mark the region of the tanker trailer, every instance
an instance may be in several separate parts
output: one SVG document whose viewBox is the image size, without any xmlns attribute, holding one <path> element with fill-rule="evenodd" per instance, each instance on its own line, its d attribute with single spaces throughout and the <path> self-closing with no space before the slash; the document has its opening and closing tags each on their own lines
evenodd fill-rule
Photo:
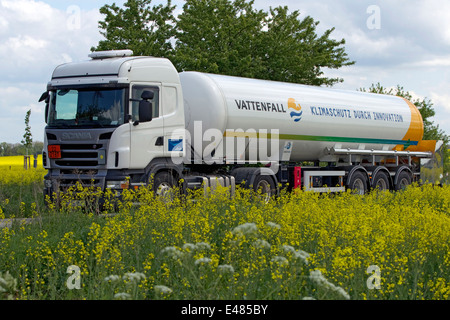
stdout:
<svg viewBox="0 0 450 320">
<path fill-rule="evenodd" d="M 134 188 L 151 183 L 156 193 L 162 194 L 179 184 L 182 189 L 213 188 L 218 185 L 229 186 L 232 192 L 237 184 L 263 192 L 269 196 L 276 193 L 281 187 L 298 188 L 319 192 L 338 192 L 354 188 L 361 194 L 373 188 L 398 190 L 420 179 L 421 161 L 434 160 L 436 141 L 423 141 L 423 121 L 417 108 L 410 102 L 398 97 L 277 82 L 192 72 L 178 73 L 170 61 L 163 58 L 133 56 L 130 50 L 92 52 L 90 60 L 59 65 L 55 70 L 40 101 L 46 100 L 46 123 L 43 158 L 48 172 L 45 178 L 45 195 L 72 186 L 76 181 L 114 190 L 119 195 L 124 188 Z"/>
<path fill-rule="evenodd" d="M 294 84 L 190 72 L 180 73 L 183 91 L 186 127 L 192 137 L 200 132 L 199 126 L 206 132 L 216 127 L 223 136 L 212 144 L 208 138 L 199 150 L 216 152 L 215 163 L 228 164 L 267 163 L 265 169 L 272 168 L 273 174 L 258 175 L 255 168 L 238 168 L 232 171 L 237 182 L 247 181 L 247 186 L 258 184 L 266 190 L 273 189 L 278 183 L 320 192 L 343 191 L 347 188 L 357 189 L 361 194 L 374 187 L 381 189 L 400 189 L 420 179 L 420 159 L 432 158 L 435 150 L 435 141 L 422 141 L 424 127 L 420 112 L 411 102 L 399 97 Z M 246 139 L 244 152 L 235 150 L 239 139 Z M 265 140 L 277 140 L 279 145 L 269 143 Z M 194 152 L 194 161 L 203 157 Z M 263 147 L 266 151 L 260 152 Z"/>
</svg>

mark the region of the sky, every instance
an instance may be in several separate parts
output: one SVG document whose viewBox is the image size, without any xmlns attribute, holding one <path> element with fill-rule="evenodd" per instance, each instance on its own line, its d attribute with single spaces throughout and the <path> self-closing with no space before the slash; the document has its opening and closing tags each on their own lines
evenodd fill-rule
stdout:
<svg viewBox="0 0 450 320">
<path fill-rule="evenodd" d="M 433 102 L 436 115 L 432 121 L 450 135 L 450 1 L 444 0 L 254 0 L 254 8 L 268 11 L 269 7 L 288 6 L 291 11 L 300 10 L 300 18 L 310 16 L 320 23 L 317 30 L 320 35 L 326 30 L 334 27 L 333 38 L 346 40 L 345 48 L 348 55 L 357 64 L 334 70 L 324 70 L 327 76 L 344 78 L 344 82 L 333 86 L 338 89 L 357 90 L 378 82 L 387 88 L 399 85 L 418 99 L 428 98 Z M 0 126 L 0 142 L 18 143 L 22 140 L 25 129 L 24 121 L 27 110 L 31 109 L 30 125 L 34 141 L 44 141 L 44 103 L 38 103 L 38 99 L 45 90 L 53 70 L 57 65 L 68 62 L 86 60 L 92 46 L 96 46 L 102 38 L 97 23 L 103 18 L 98 9 L 106 3 L 122 6 L 125 0 L 112 1 L 100 0 L 0 0 L 0 111 L 2 122 Z M 177 6 L 176 13 L 181 11 L 184 1 L 171 0 Z M 152 4 L 167 3 L 153 0 Z"/>
</svg>

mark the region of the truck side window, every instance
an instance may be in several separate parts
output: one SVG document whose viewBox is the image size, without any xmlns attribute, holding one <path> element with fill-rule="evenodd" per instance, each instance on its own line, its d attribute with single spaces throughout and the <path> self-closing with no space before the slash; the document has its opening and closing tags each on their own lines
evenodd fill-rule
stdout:
<svg viewBox="0 0 450 320">
<path fill-rule="evenodd" d="M 148 101 L 152 104 L 152 112 L 153 118 L 159 117 L 159 88 L 156 87 L 136 85 L 132 87 L 132 99 L 131 106 L 132 120 L 133 122 L 139 120 L 139 100 L 141 100 L 141 96 L 143 91 L 147 90 L 148 91 L 154 91 L 154 98 Z"/>
</svg>

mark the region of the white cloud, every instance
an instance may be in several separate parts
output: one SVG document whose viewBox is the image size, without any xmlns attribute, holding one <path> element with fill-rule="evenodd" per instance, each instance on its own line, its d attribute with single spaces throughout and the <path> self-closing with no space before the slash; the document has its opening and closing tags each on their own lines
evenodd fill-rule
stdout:
<svg viewBox="0 0 450 320">
<path fill-rule="evenodd" d="M 37 102 L 41 94 L 45 89 L 55 66 L 67 62 L 86 59 L 91 47 L 96 45 L 101 37 L 98 30 L 98 22 L 102 17 L 97 9 L 87 11 L 82 9 L 78 10 L 67 10 L 70 6 L 74 9 L 77 5 L 73 2 L 65 8 L 57 9 L 42 1 L 28 0 L 0 0 L 0 68 L 2 72 L 2 78 L 0 84 L 0 113 L 10 117 L 0 129 L 0 141 L 17 142 L 23 137 L 22 127 L 24 117 L 27 110 L 32 109 L 30 122 L 35 140 L 43 140 L 43 129 L 45 125 L 43 121 L 43 112 L 44 104 Z"/>
<path fill-rule="evenodd" d="M 0 129 L 1 135 L 0 142 L 19 142 L 22 138 L 25 129 L 24 120 L 26 112 L 31 109 L 30 124 L 34 140 L 39 141 L 43 141 L 43 133 L 44 105 L 37 102 L 37 100 L 35 92 L 39 92 L 41 86 L 30 83 L 26 83 L 18 84 L 13 86 L 0 83 L 0 110 L 6 117 L 2 117 L 2 125 Z"/>
<path fill-rule="evenodd" d="M 428 38 L 433 41 L 436 41 L 435 45 L 443 45 L 450 46 L 450 2 L 446 0 L 428 0 L 426 1 L 415 1 L 415 8 L 414 13 L 418 14 L 413 19 L 416 29 L 421 28 L 424 33 L 428 34 Z"/>
<path fill-rule="evenodd" d="M 431 92 L 431 99 L 435 105 L 440 106 L 448 113 L 450 114 L 450 93 L 443 93 L 435 92 Z"/>
<path fill-rule="evenodd" d="M 413 60 L 416 53 L 421 51 L 418 47 L 407 39 L 399 36 L 373 37 L 363 29 L 358 29 L 349 34 L 343 34 L 343 38 L 346 40 L 346 48 L 349 53 L 351 58 L 356 60 L 358 65 L 373 65 L 380 66 L 382 63 L 384 66 L 396 64 L 400 62 L 404 63 L 407 60 Z"/>
<path fill-rule="evenodd" d="M 9 27 L 9 23 L 4 17 L 0 16 L 0 33 L 6 33 L 8 31 Z"/>
<path fill-rule="evenodd" d="M 436 57 L 419 61 L 415 62 L 410 65 L 412 67 L 434 67 L 432 68 L 441 67 L 450 67 L 450 56 L 445 56 L 447 57 Z"/>
<path fill-rule="evenodd" d="M 20 0 L 4 0 L 0 3 L 2 10 L 7 16 L 14 17 L 17 21 L 27 23 L 40 22 L 44 20 L 49 20 L 52 18 L 54 11 L 49 5 L 45 3 L 40 1 Z"/>
<path fill-rule="evenodd" d="M 85 58 L 91 46 L 95 45 L 101 37 L 98 31 L 98 21 L 101 17 L 97 10 L 87 11 L 64 11 L 56 9 L 41 1 L 25 0 L 12 1 L 2 0 L 0 4 L 0 21 L 9 28 L 7 33 L 0 33 L 0 61 L 9 61 L 4 67 L 9 68 L 9 74 L 20 72 L 17 68 L 23 67 L 29 69 L 26 71 L 35 70 L 37 66 L 41 75 L 44 67 L 49 71 L 56 64 L 68 61 L 67 56 L 77 59 L 81 59 L 81 50 L 85 49 L 84 56 Z M 80 15 L 74 20 L 73 14 Z M 79 21 L 79 24 L 73 24 L 72 21 Z"/>
</svg>

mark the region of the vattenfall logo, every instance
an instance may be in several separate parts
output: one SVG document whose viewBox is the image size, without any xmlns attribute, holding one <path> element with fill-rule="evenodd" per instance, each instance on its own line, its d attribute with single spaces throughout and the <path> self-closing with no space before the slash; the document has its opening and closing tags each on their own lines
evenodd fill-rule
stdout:
<svg viewBox="0 0 450 320">
<path fill-rule="evenodd" d="M 243 100 L 235 100 L 236 105 L 239 110 L 249 110 L 266 112 L 287 113 L 285 109 L 285 105 L 281 103 L 263 102 L 259 101 Z M 288 98 L 288 109 L 292 109 L 295 110 L 290 112 L 290 116 L 295 122 L 299 122 L 302 118 L 302 109 L 300 104 L 298 104 L 294 98 Z"/>
<path fill-rule="evenodd" d="M 247 100 L 235 100 L 236 106 L 241 110 L 250 110 L 268 112 L 286 113 L 286 110 L 284 108 L 283 104 L 268 102 L 255 101 Z"/>
<path fill-rule="evenodd" d="M 303 112 L 300 104 L 297 103 L 295 99 L 291 98 L 289 98 L 288 101 L 288 109 L 293 109 L 296 111 L 291 111 L 290 113 L 290 117 L 294 119 L 295 122 L 299 122 L 302 118 L 302 114 Z"/>
</svg>

